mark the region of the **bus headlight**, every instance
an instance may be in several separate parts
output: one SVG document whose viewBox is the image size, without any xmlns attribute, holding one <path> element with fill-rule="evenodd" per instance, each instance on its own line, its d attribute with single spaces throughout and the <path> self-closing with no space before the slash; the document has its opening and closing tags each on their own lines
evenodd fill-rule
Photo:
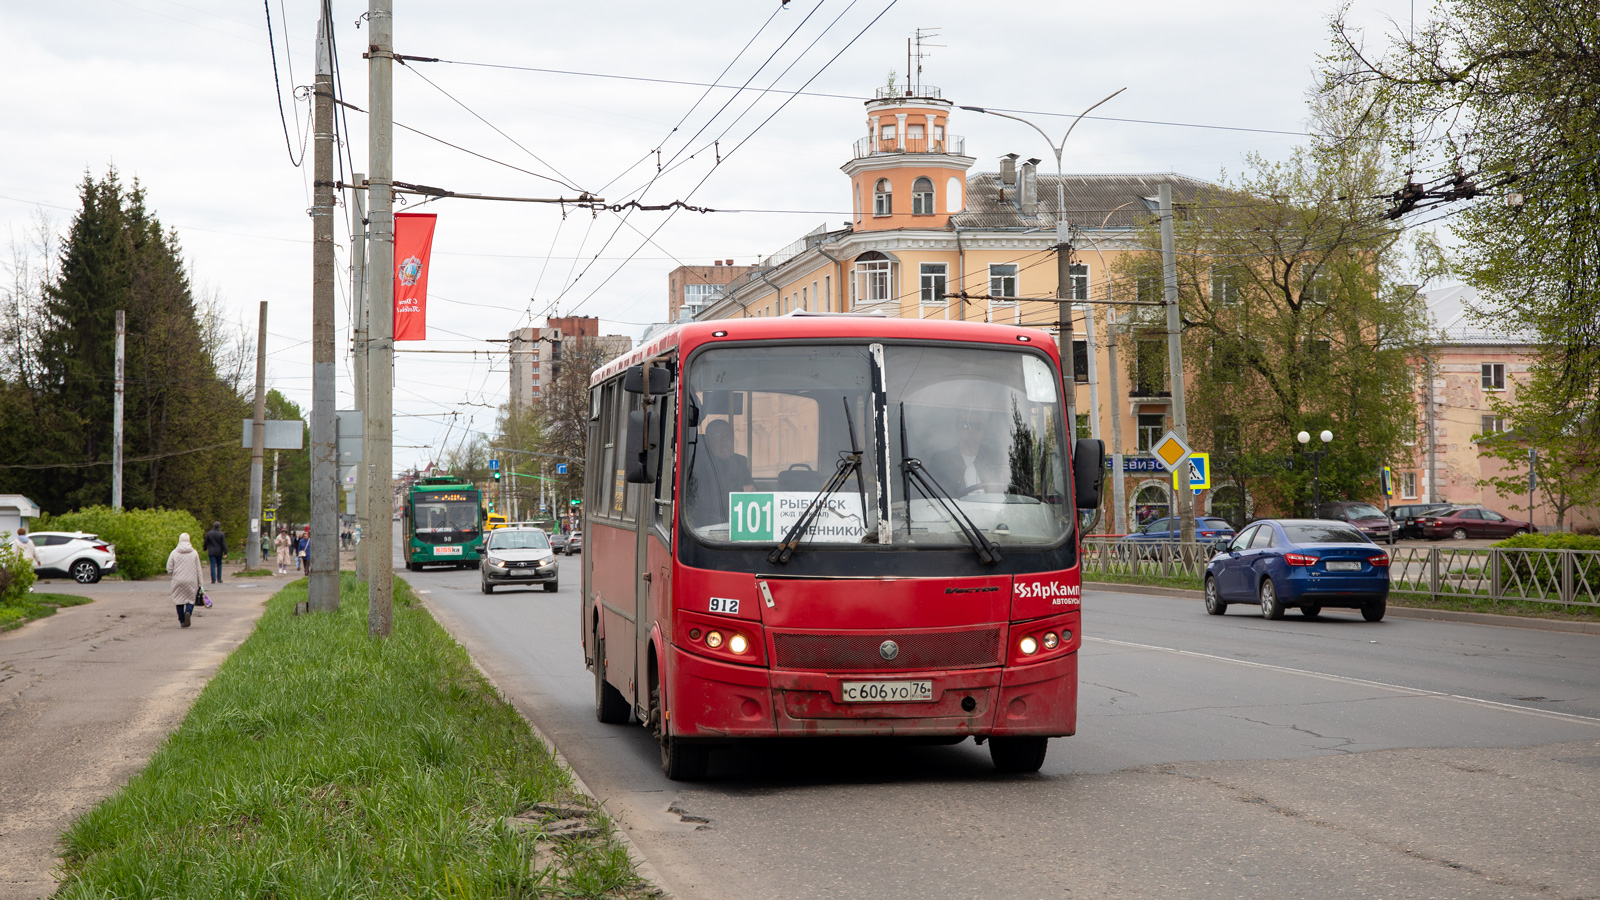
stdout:
<svg viewBox="0 0 1600 900">
<path fill-rule="evenodd" d="M 1024 655 L 1032 655 L 1038 651 L 1038 643 L 1034 637 L 1030 636 L 1026 636 L 1021 639 L 1019 646 Z"/>
<path fill-rule="evenodd" d="M 713 630 L 707 633 L 705 639 L 707 646 L 715 649 L 720 647 L 724 641 L 723 635 L 718 631 Z"/>
<path fill-rule="evenodd" d="M 1046 650 L 1051 650 L 1056 648 L 1060 642 L 1057 634 L 1053 632 L 1047 632 L 1043 637 L 1043 645 Z"/>
<path fill-rule="evenodd" d="M 744 654 L 749 648 L 748 640 L 744 635 L 736 633 L 728 639 L 728 649 L 737 654 Z"/>
</svg>

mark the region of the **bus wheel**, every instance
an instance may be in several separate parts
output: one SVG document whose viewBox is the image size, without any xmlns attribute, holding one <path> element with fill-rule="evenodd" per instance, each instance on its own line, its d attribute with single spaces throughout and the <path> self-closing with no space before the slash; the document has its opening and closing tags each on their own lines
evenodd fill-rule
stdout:
<svg viewBox="0 0 1600 900">
<path fill-rule="evenodd" d="M 1021 774 L 1037 772 L 1041 768 L 1047 753 L 1048 737 L 993 737 L 988 742 L 992 761 L 997 770 L 1004 773 Z"/>
<path fill-rule="evenodd" d="M 660 749 L 662 770 L 669 779 L 676 781 L 700 781 L 706 777 L 709 759 L 709 747 L 698 744 L 687 744 L 671 735 L 670 730 L 660 713 L 660 687 L 653 684 L 651 692 L 650 721 L 653 725 Z"/>
<path fill-rule="evenodd" d="M 616 688 L 608 683 L 605 676 L 605 641 L 599 638 L 596 642 L 594 671 L 595 677 L 595 712 L 597 720 L 606 724 L 624 724 L 630 721 L 632 717 L 629 703 Z"/>
</svg>

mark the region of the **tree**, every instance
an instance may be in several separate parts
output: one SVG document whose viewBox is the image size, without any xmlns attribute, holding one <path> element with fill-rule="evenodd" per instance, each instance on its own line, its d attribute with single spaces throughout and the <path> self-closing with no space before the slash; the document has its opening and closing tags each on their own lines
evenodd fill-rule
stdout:
<svg viewBox="0 0 1600 900">
<path fill-rule="evenodd" d="M 543 399 L 542 419 L 545 451 L 558 457 L 554 462 L 566 462 L 568 467 L 566 476 L 556 476 L 554 484 L 559 495 L 576 500 L 583 496 L 584 471 L 590 423 L 590 403 L 589 384 L 594 371 L 607 361 L 605 350 L 599 342 L 578 337 L 563 342 L 558 372 Z"/>
<path fill-rule="evenodd" d="M 1370 99 L 1367 116 L 1392 123 L 1387 140 L 1397 156 L 1412 163 L 1416 184 L 1445 184 L 1462 205 L 1453 227 L 1467 248 L 1462 261 L 1467 280 L 1497 302 L 1483 313 L 1504 329 L 1527 331 L 1538 337 L 1538 407 L 1513 411 L 1520 421 L 1535 421 L 1555 409 L 1594 444 L 1600 442 L 1600 21 L 1593 4 L 1546 0 L 1440 0 L 1432 17 L 1412 34 L 1391 35 L 1386 50 L 1371 51 L 1341 12 L 1332 19 L 1334 45 L 1323 80 L 1327 90 L 1363 89 Z M 1490 185 L 1504 185 L 1487 198 L 1471 203 L 1475 193 Z"/>
<path fill-rule="evenodd" d="M 1514 401 L 1491 401 L 1496 415 L 1507 416 L 1513 427 L 1510 432 L 1480 436 L 1480 456 L 1496 458 L 1506 465 L 1506 474 L 1478 481 L 1480 486 L 1489 486 L 1507 498 L 1520 498 L 1528 495 L 1527 469 L 1529 448 L 1537 449 L 1537 462 L 1533 470 L 1537 478 L 1537 493 L 1542 494 L 1547 506 L 1554 512 L 1557 531 L 1563 531 L 1568 510 L 1600 506 L 1600 448 L 1589 436 L 1592 432 L 1587 423 L 1570 420 L 1567 401 L 1551 370 L 1535 368 L 1529 380 L 1518 384 Z M 1516 502 L 1508 502 L 1509 509 L 1527 511 L 1531 520 L 1532 510 Z"/>
<path fill-rule="evenodd" d="M 310 431 L 301 408 L 275 389 L 269 389 L 266 395 L 266 418 L 273 420 L 297 420 L 302 422 L 302 450 L 266 451 L 264 493 L 270 495 L 275 485 L 279 498 L 277 509 L 277 520 L 280 525 L 309 522 L 310 504 Z"/>
<path fill-rule="evenodd" d="M 1381 464 L 1399 455 L 1410 426 L 1414 375 L 1408 358 L 1422 339 L 1426 317 L 1415 281 L 1403 269 L 1407 259 L 1401 228 L 1385 221 L 1375 195 L 1389 173 L 1378 137 L 1356 115 L 1350 97 L 1323 98 L 1314 108 L 1318 119 L 1335 138 L 1314 141 L 1280 164 L 1249 155 L 1246 174 L 1195 196 L 1175 222 L 1177 273 L 1185 356 L 1189 441 L 1195 448 L 1209 448 L 1240 487 L 1250 476 L 1271 505 L 1287 513 L 1309 507 L 1313 464 L 1306 458 L 1287 468 L 1284 460 L 1301 451 L 1294 435 L 1331 429 L 1337 438 L 1320 464 L 1320 493 L 1325 498 L 1374 496 Z M 1132 384 L 1164 389 L 1165 317 L 1154 307 L 1142 307 L 1131 317 L 1132 338 L 1151 343 L 1149 358 L 1133 353 Z M 1158 229 L 1153 222 L 1144 235 L 1147 253 L 1128 255 L 1122 275 L 1140 286 L 1139 299 L 1160 299 L 1160 266 Z M 1425 241 L 1409 248 L 1418 260 L 1437 256 Z"/>
</svg>

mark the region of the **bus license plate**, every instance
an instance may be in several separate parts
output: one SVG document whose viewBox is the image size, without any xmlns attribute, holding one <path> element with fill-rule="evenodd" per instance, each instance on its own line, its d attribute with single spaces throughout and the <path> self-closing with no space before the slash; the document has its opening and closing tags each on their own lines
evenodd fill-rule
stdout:
<svg viewBox="0 0 1600 900">
<path fill-rule="evenodd" d="M 844 702 L 927 702 L 933 699 L 932 683 L 930 679 L 920 681 L 897 681 L 847 682 L 842 683 L 842 694 Z"/>
<path fill-rule="evenodd" d="M 463 549 L 459 546 L 438 546 L 434 551 L 436 555 L 461 555 Z"/>
<path fill-rule="evenodd" d="M 1328 561 L 1326 565 L 1327 571 L 1360 571 L 1361 567 L 1360 563 L 1356 561 Z"/>
</svg>

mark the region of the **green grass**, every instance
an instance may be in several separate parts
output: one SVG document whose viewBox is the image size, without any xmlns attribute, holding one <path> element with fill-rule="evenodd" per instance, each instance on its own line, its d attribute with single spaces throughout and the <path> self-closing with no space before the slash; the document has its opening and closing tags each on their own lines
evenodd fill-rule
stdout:
<svg viewBox="0 0 1600 900">
<path fill-rule="evenodd" d="M 588 808 L 550 752 L 475 670 L 463 650 L 414 600 L 407 585 L 397 579 L 393 635 L 381 641 L 366 636 L 365 584 L 343 575 L 340 613 L 292 616 L 293 605 L 306 597 L 305 581 L 294 582 L 272 598 L 254 633 L 219 669 L 181 725 L 127 787 L 77 820 L 63 836 L 63 883 L 55 898 L 250 898 L 639 897 L 647 893 L 604 817 Z M 535 812 L 524 817 L 531 827 L 513 827 L 505 821 L 538 803 L 575 807 L 592 828 L 587 835 L 545 842 L 540 823 L 564 814 Z"/>
<path fill-rule="evenodd" d="M 1515 616 L 1577 621 L 1600 622 L 1600 607 L 1568 605 L 1509 599 L 1503 600 L 1455 596 L 1448 592 L 1438 595 L 1399 593 L 1391 590 L 1388 600 L 1389 606 L 1476 612 Z"/>
<path fill-rule="evenodd" d="M 53 615 L 59 608 L 86 604 L 92 602 L 90 598 L 72 595 L 36 592 L 23 595 L 18 602 L 0 604 L 0 632 L 10 631 L 20 627 L 30 621 Z"/>
<path fill-rule="evenodd" d="M 231 577 L 238 578 L 258 578 L 267 577 L 273 575 L 273 570 L 266 568 L 259 568 L 255 569 L 248 569 L 233 573 Z"/>
<path fill-rule="evenodd" d="M 1183 575 L 1171 575 L 1167 576 L 1143 574 L 1135 575 L 1110 573 L 1106 574 L 1090 571 L 1085 573 L 1083 579 L 1087 586 L 1094 582 L 1111 583 L 1197 590 L 1201 590 L 1203 586 L 1200 578 Z"/>
</svg>

